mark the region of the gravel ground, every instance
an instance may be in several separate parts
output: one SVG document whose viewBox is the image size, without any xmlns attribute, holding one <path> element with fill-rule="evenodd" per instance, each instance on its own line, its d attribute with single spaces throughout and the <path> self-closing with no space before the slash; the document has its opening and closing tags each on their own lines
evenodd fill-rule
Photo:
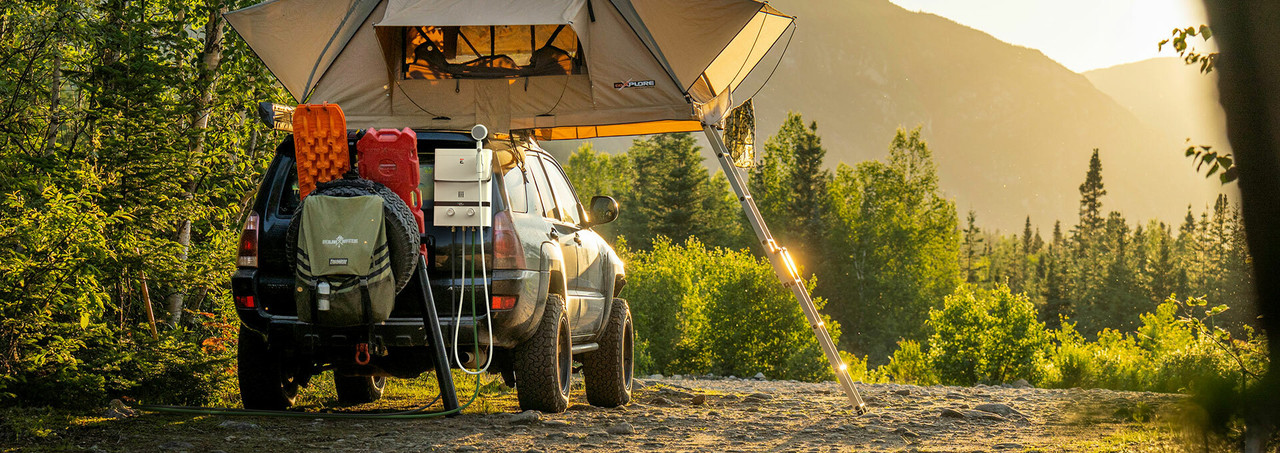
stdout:
<svg viewBox="0 0 1280 453">
<path fill-rule="evenodd" d="M 833 452 L 854 451 L 886 452 L 977 451 L 1173 451 L 1177 432 L 1168 421 L 1185 397 L 1179 395 L 1075 389 L 1067 390 L 983 386 L 961 387 L 876 384 L 859 386 L 871 412 L 855 417 L 837 384 L 735 379 L 686 379 L 678 378 L 640 379 L 632 405 L 607 410 L 586 405 L 579 389 L 568 412 L 561 414 L 503 412 L 515 398 L 513 392 L 485 405 L 497 413 L 460 415 L 454 418 L 405 421 L 203 417 L 189 417 L 149 414 L 121 420 L 103 420 L 72 429 L 53 443 L 23 446 L 43 450 L 151 451 L 347 451 L 370 452 L 415 451 L 706 451 L 710 452 L 773 451 Z"/>
</svg>

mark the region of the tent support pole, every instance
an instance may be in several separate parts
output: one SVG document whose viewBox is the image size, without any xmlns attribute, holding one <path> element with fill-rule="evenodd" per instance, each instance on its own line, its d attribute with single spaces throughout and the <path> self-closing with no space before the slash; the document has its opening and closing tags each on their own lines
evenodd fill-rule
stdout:
<svg viewBox="0 0 1280 453">
<path fill-rule="evenodd" d="M 738 168 L 734 165 L 720 134 L 713 126 L 704 124 L 704 131 L 758 239 L 765 250 L 777 276 L 783 284 L 791 290 L 800 304 L 803 312 L 835 374 L 840 385 L 858 415 L 866 414 L 867 409 L 847 370 L 823 321 L 787 250 L 779 246 L 772 236 L 752 197 Z"/>
</svg>

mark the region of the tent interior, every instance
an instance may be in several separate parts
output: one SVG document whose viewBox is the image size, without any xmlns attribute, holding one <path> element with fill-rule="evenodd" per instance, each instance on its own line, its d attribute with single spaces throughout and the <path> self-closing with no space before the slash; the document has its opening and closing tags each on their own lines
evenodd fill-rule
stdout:
<svg viewBox="0 0 1280 453">
<path fill-rule="evenodd" d="M 562 25 L 435 26 L 405 27 L 401 29 L 404 59 L 398 76 L 402 79 L 501 78 L 581 74 L 585 72 L 584 54 L 573 28 Z"/>
</svg>

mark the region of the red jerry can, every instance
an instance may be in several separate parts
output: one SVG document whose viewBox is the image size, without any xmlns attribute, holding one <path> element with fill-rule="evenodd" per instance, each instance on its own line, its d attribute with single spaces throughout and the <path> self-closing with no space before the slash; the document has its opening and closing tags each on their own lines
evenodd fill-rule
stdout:
<svg viewBox="0 0 1280 453">
<path fill-rule="evenodd" d="M 385 185 L 402 198 L 412 211 L 421 232 L 425 232 L 425 223 L 419 186 L 420 178 L 416 134 L 410 127 L 399 130 L 370 128 L 357 143 L 357 167 L 361 177 Z"/>
</svg>

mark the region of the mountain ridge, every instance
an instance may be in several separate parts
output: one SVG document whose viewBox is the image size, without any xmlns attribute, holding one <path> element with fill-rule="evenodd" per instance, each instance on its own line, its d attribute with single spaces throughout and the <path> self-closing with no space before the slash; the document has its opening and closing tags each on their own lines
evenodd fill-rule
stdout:
<svg viewBox="0 0 1280 453">
<path fill-rule="evenodd" d="M 1027 215 L 1042 228 L 1058 220 L 1073 225 L 1077 216 L 1080 183 L 1084 178 L 1090 152 L 1099 147 L 1108 192 L 1103 208 L 1123 212 L 1131 223 L 1155 217 L 1170 223 L 1183 217 L 1187 205 L 1209 203 L 1218 189 L 1194 173 L 1181 153 L 1183 137 L 1173 137 L 1146 122 L 1098 88 L 1083 74 L 1073 72 L 1034 49 L 1005 43 L 983 32 L 930 13 L 911 12 L 885 0 L 778 0 L 771 3 L 780 10 L 797 16 L 799 28 L 773 79 L 756 98 L 758 134 L 762 139 L 775 132 L 789 110 L 802 113 L 807 121 L 817 121 L 830 165 L 883 158 L 896 128 L 921 126 L 937 161 L 941 188 L 956 200 L 958 211 L 976 210 L 981 225 L 1019 232 Z"/>
</svg>

